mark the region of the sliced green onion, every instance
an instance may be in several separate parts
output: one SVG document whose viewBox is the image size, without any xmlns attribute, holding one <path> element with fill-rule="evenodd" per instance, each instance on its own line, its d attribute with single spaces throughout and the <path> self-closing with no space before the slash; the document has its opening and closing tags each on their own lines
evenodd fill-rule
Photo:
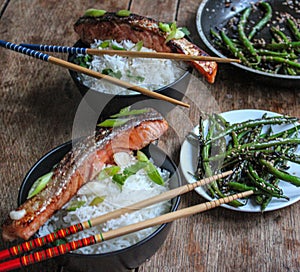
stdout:
<svg viewBox="0 0 300 272">
<path fill-rule="evenodd" d="M 116 13 L 117 16 L 125 17 L 130 16 L 131 12 L 128 10 L 120 10 L 117 12 Z"/>
<path fill-rule="evenodd" d="M 122 190 L 122 187 L 125 183 L 126 179 L 135 174 L 139 171 L 143 169 L 145 170 L 149 178 L 154 182 L 159 185 L 164 185 L 164 181 L 162 177 L 155 166 L 154 165 L 142 151 L 137 151 L 137 155 L 136 156 L 138 161 L 135 163 L 125 168 L 122 173 L 118 173 L 114 175 L 113 175 L 112 179 Z"/>
<path fill-rule="evenodd" d="M 170 27 L 170 31 L 166 39 L 165 43 L 166 43 L 175 38 L 175 37 L 177 30 L 176 22 L 173 22 Z"/>
<path fill-rule="evenodd" d="M 123 186 L 125 182 L 128 177 L 129 176 L 126 176 L 122 174 L 117 174 L 112 177 L 113 182 L 117 184 L 122 191 L 122 186 Z"/>
<path fill-rule="evenodd" d="M 130 78 L 134 79 L 140 82 L 142 82 L 146 79 L 144 77 L 137 75 L 138 76 L 132 75 L 130 70 L 127 70 L 126 72 L 126 76 Z"/>
<path fill-rule="evenodd" d="M 69 211 L 74 211 L 79 208 L 83 206 L 83 204 L 84 206 L 86 202 L 84 201 L 73 201 L 67 208 L 66 210 Z"/>
<path fill-rule="evenodd" d="M 141 50 L 143 46 L 143 41 L 141 40 L 142 41 L 138 41 L 135 46 L 135 47 L 137 51 L 141 51 Z"/>
<path fill-rule="evenodd" d="M 120 171 L 120 167 L 118 166 L 109 166 L 111 167 L 107 167 L 100 171 L 99 176 L 98 174 L 98 179 L 101 180 L 105 179 L 106 178 L 110 177 L 116 174 Z"/>
<path fill-rule="evenodd" d="M 133 115 L 137 115 L 145 113 L 149 111 L 148 109 L 135 109 L 131 110 L 130 108 L 131 108 L 130 106 L 122 109 L 121 109 L 119 113 L 109 116 L 113 118 L 128 116 Z"/>
<path fill-rule="evenodd" d="M 110 46 L 110 40 L 106 40 L 102 42 L 98 47 L 102 48 L 106 48 Z"/>
<path fill-rule="evenodd" d="M 108 119 L 97 125 L 97 126 L 104 127 L 116 127 L 120 126 L 124 124 L 130 120 L 129 118 L 125 118 L 121 119 Z"/>
<path fill-rule="evenodd" d="M 113 50 L 121 50 L 126 51 L 126 49 L 120 46 L 113 44 L 111 46 Z"/>
<path fill-rule="evenodd" d="M 107 69 L 103 69 L 101 73 L 107 75 L 120 79 L 122 76 L 122 74 L 119 70 L 115 72 L 111 69 L 109 68 L 105 68 Z"/>
<path fill-rule="evenodd" d="M 53 174 L 53 172 L 50 172 L 46 174 L 37 179 L 34 183 L 29 191 L 27 198 L 27 199 L 31 198 L 37 194 L 45 188 L 49 181 L 50 181 Z"/>
<path fill-rule="evenodd" d="M 185 34 L 187 36 L 191 35 L 190 34 L 190 32 L 186 27 L 182 27 L 178 29 Z"/>
<path fill-rule="evenodd" d="M 101 10 L 90 8 L 92 9 L 87 9 L 84 14 L 84 16 L 97 17 L 103 16 L 106 12 L 105 10 Z"/>
<path fill-rule="evenodd" d="M 124 175 L 128 177 L 135 174 L 140 170 L 146 167 L 147 166 L 147 162 L 141 161 L 140 161 L 136 162 L 136 163 L 129 166 L 124 169 L 123 174 Z"/>
<path fill-rule="evenodd" d="M 179 29 L 177 29 L 175 35 L 174 39 L 180 39 L 184 37 L 185 35 L 185 33 Z"/>
<path fill-rule="evenodd" d="M 86 68 L 88 68 L 88 64 L 86 64 L 92 60 L 92 56 L 87 54 L 88 55 L 80 56 L 79 56 L 74 59 L 74 63 Z"/>
<path fill-rule="evenodd" d="M 102 197 L 98 196 L 96 197 L 90 202 L 89 206 L 96 206 L 100 204 L 105 200 L 105 196 L 100 196 Z"/>
<path fill-rule="evenodd" d="M 147 165 L 145 169 L 148 176 L 152 181 L 159 185 L 164 185 L 164 181 L 157 169 L 150 161 L 147 164 Z"/>
<path fill-rule="evenodd" d="M 144 162 L 148 162 L 150 160 L 148 158 L 142 151 L 138 150 L 137 153 L 137 157 L 138 161 Z"/>
<path fill-rule="evenodd" d="M 170 25 L 166 23 L 159 22 L 158 26 L 160 27 L 158 28 L 164 32 L 168 33 L 171 32 Z"/>
<path fill-rule="evenodd" d="M 122 187 L 125 183 L 126 179 L 132 175 L 136 174 L 138 171 L 146 167 L 147 165 L 147 163 L 138 161 L 138 162 L 125 168 L 123 172 L 124 173 L 119 173 L 114 175 L 112 178 L 113 182 L 115 182 L 122 190 Z"/>
</svg>

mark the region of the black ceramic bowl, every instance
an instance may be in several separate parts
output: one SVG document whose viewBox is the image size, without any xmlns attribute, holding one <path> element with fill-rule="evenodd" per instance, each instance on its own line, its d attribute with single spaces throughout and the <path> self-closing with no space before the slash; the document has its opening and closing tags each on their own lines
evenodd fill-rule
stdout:
<svg viewBox="0 0 300 272">
<path fill-rule="evenodd" d="M 112 272 L 117 271 L 129 271 L 135 269 L 153 255 L 164 242 L 171 227 L 171 223 L 167 223 L 159 226 L 154 232 L 147 237 L 136 244 L 121 250 L 115 251 L 110 253 L 98 254 L 92 254 L 86 255 L 73 253 L 69 253 L 63 256 L 57 258 L 58 263 L 69 271 L 96 272 L 108 271 Z M 33 183 L 38 177 L 50 171 L 55 164 L 59 162 L 62 158 L 71 148 L 72 144 L 70 141 L 54 149 L 42 157 L 31 169 L 24 178 L 19 192 L 18 205 L 24 202 Z M 160 149 L 156 146 L 151 144 L 142 150 L 155 161 L 154 163 L 164 169 L 168 170 L 171 174 L 170 185 L 171 189 L 181 186 L 181 179 L 176 166 L 172 160 Z M 180 201 L 180 197 L 177 197 L 171 200 L 172 204 L 171 211 L 177 210 Z"/>
<path fill-rule="evenodd" d="M 226 25 L 230 19 L 234 17 L 247 7 L 254 3 L 262 1 L 260 0 L 255 0 L 251 1 L 245 0 L 233 0 L 229 1 L 219 0 L 203 0 L 198 9 L 196 19 L 196 24 L 199 35 L 202 41 L 210 53 L 222 58 L 227 57 L 220 50 L 215 47 L 210 31 L 212 29 L 218 28 L 220 29 Z M 273 74 L 256 70 L 237 63 L 232 63 L 232 65 L 242 72 L 243 78 L 248 80 L 253 79 L 259 83 L 277 85 L 287 87 L 298 87 L 300 83 L 300 76 L 295 76 L 279 74 Z M 272 22 L 276 20 L 277 11 L 290 13 L 292 15 L 296 18 L 300 16 L 292 9 L 287 5 L 282 4 L 289 1 L 281 0 L 269 0 L 265 2 L 269 2 L 272 7 L 273 13 Z M 257 38 L 271 39 L 271 34 L 267 28 L 265 28 L 257 34 Z M 252 18 L 256 21 L 260 19 L 257 18 Z M 226 4 L 228 2 L 231 4 Z"/>
<path fill-rule="evenodd" d="M 97 91 L 88 87 L 83 84 L 78 72 L 71 70 L 69 70 L 71 76 L 81 94 L 86 101 L 89 106 L 99 115 L 104 119 L 117 112 L 121 109 L 128 106 L 132 106 L 138 108 L 150 107 L 154 108 L 160 112 L 164 115 L 166 114 L 176 106 L 171 103 L 151 98 L 147 96 L 141 94 L 129 95 L 115 95 Z M 173 98 L 177 100 L 181 100 L 186 92 L 190 77 L 191 72 L 192 68 L 188 68 L 188 69 L 182 76 L 172 83 L 161 88 L 155 91 L 156 92 L 169 97 Z M 84 43 L 79 40 L 74 45 L 74 47 L 88 47 Z M 68 61 L 73 62 L 76 56 L 75 54 L 69 54 Z"/>
</svg>

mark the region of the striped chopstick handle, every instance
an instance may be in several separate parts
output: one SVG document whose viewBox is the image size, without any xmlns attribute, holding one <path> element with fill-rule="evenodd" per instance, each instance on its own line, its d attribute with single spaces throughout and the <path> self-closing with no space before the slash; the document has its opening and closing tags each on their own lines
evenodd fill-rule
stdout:
<svg viewBox="0 0 300 272">
<path fill-rule="evenodd" d="M 65 53 L 78 54 L 87 54 L 87 48 L 73 47 L 63 46 L 49 45 L 31 44 L 19 44 L 22 46 L 35 50 L 37 50 L 49 52 Z"/>
<path fill-rule="evenodd" d="M 31 265 L 37 263 L 62 255 L 80 248 L 92 245 L 103 241 L 102 233 L 97 235 L 94 235 L 89 237 L 74 241 L 54 247 L 43 250 L 15 259 L 0 263 L 0 272 L 7 271 Z"/>
<path fill-rule="evenodd" d="M 51 243 L 58 239 L 62 239 L 68 236 L 89 228 L 92 226 L 90 222 L 86 220 L 86 222 L 76 224 L 49 234 L 42 237 L 39 237 L 22 243 L 0 252 L 0 260 L 6 259 L 7 258 L 16 256 L 45 245 L 49 243 Z"/>
<path fill-rule="evenodd" d="M 48 61 L 48 60 L 50 56 L 44 53 L 30 49 L 30 48 L 25 47 L 9 42 L 1 40 L 0 41 L 0 46 L 4 47 L 11 50 L 21 53 L 46 61 Z"/>
</svg>

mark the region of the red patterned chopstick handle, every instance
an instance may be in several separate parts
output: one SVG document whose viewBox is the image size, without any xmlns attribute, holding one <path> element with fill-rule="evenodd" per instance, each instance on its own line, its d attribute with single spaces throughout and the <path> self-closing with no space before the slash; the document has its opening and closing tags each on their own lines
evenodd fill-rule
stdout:
<svg viewBox="0 0 300 272">
<path fill-rule="evenodd" d="M 18 258 L 19 259 L 15 259 L 2 263 L 0 263 L 0 272 L 3 272 L 12 270 L 22 267 L 20 259 Z"/>
<path fill-rule="evenodd" d="M 14 269 L 31 265 L 40 262 L 44 261 L 48 259 L 63 255 L 71 251 L 84 247 L 95 244 L 102 241 L 104 239 L 98 239 L 103 235 L 98 236 L 92 236 L 64 244 L 36 252 L 29 255 L 1 263 L 0 264 L 0 272 L 9 271 Z"/>
<path fill-rule="evenodd" d="M 8 249 L 4 250 L 0 252 L 0 260 L 3 260 L 9 257 L 13 257 L 22 254 L 31 250 L 42 246 L 46 244 L 54 242 L 55 240 L 64 238 L 72 234 L 74 234 L 81 231 L 85 228 L 83 224 L 79 223 L 78 224 L 68 227 L 64 229 L 61 229 L 53 233 L 51 233 L 45 236 L 36 238 L 18 245 L 12 247 Z"/>
<path fill-rule="evenodd" d="M 6 249 L 1 251 L 0 252 L 0 260 L 3 260 L 12 256 L 10 252 L 10 249 Z"/>
</svg>

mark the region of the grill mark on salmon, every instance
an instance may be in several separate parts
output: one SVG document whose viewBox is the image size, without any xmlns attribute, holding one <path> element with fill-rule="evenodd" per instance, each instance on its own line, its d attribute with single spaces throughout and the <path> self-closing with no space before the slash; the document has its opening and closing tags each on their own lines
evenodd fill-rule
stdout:
<svg viewBox="0 0 300 272">
<path fill-rule="evenodd" d="M 102 128 L 96 131 L 95 135 L 88 137 L 83 140 L 76 143 L 71 151 L 67 153 L 64 157 L 54 169 L 51 180 L 43 191 L 25 202 L 15 211 L 26 210 L 25 216 L 18 220 L 13 220 L 9 218 L 4 225 L 2 235 L 4 240 L 12 241 L 19 237 L 26 240 L 30 238 L 50 217 L 74 196 L 82 185 L 91 180 L 100 172 L 104 164 L 113 163 L 113 154 L 122 151 L 139 150 L 160 137 L 168 129 L 168 123 L 158 112 L 152 109 L 148 109 L 146 113 L 135 116 L 124 125 L 116 128 Z"/>
<path fill-rule="evenodd" d="M 82 42 L 89 46 L 95 39 L 102 40 L 109 40 L 113 39 L 119 42 L 123 40 L 130 40 L 135 43 L 143 41 L 144 46 L 155 50 L 158 52 L 174 52 L 189 55 L 204 56 L 208 56 L 208 54 L 197 46 L 184 38 L 171 40 L 167 43 L 165 43 L 167 34 L 159 29 L 158 22 L 154 19 L 135 14 L 131 14 L 125 17 L 117 16 L 116 13 L 108 12 L 101 17 L 96 17 L 82 16 L 74 25 L 74 30 L 79 36 Z M 212 61 L 190 61 L 191 65 L 203 75 L 209 83 L 214 83 L 217 70 L 217 63 Z"/>
</svg>

